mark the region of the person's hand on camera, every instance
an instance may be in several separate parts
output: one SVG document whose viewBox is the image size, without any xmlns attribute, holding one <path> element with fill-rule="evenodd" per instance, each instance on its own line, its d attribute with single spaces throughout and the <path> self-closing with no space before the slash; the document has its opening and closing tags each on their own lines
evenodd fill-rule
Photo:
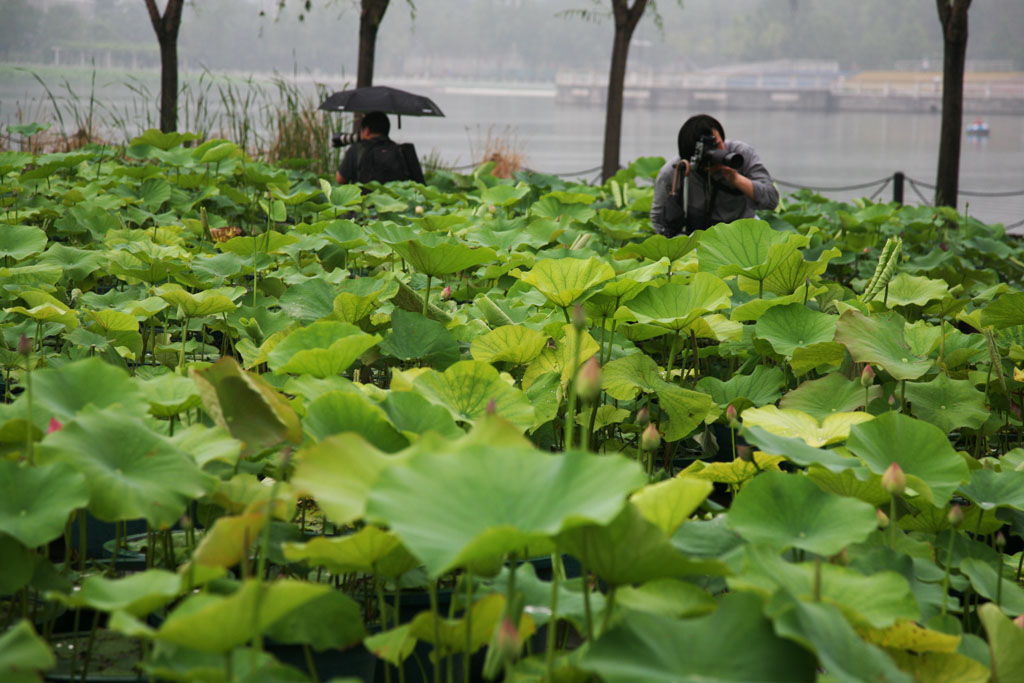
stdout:
<svg viewBox="0 0 1024 683">
<path fill-rule="evenodd" d="M 711 170 L 723 181 L 743 193 L 744 195 L 753 200 L 754 196 L 754 189 L 752 181 L 748 178 L 740 173 L 737 169 L 724 165 L 715 165 Z"/>
</svg>

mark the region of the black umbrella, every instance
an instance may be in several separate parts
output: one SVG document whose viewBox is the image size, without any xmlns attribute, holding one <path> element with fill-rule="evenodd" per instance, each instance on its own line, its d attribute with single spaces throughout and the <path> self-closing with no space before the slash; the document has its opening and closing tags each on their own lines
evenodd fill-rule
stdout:
<svg viewBox="0 0 1024 683">
<path fill-rule="evenodd" d="M 438 106 L 429 98 L 386 86 L 371 86 L 335 92 L 320 105 L 320 110 L 350 112 L 368 112 L 377 111 L 398 115 L 399 127 L 402 115 L 419 116 L 444 116 Z"/>
</svg>

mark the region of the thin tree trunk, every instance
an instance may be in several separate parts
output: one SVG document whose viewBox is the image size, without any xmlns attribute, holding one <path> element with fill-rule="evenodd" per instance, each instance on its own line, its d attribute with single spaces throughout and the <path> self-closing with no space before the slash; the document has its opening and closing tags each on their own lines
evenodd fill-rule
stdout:
<svg viewBox="0 0 1024 683">
<path fill-rule="evenodd" d="M 375 60 L 375 48 L 378 30 L 388 6 L 390 0 L 362 0 L 360 16 L 357 73 L 357 87 L 365 87 L 372 86 Z"/>
<path fill-rule="evenodd" d="M 605 130 L 602 169 L 602 178 L 606 181 L 619 170 L 620 146 L 623 109 L 623 93 L 629 46 L 633 32 L 646 7 L 648 0 L 634 0 L 632 6 L 628 6 L 628 0 L 612 0 L 615 29 L 607 92 Z"/>
<path fill-rule="evenodd" d="M 165 133 L 177 130 L 178 67 L 177 52 L 177 41 L 182 15 L 183 0 L 168 0 L 162 17 L 154 0 L 144 0 L 160 47 L 161 63 L 160 118 L 160 130 Z"/>
<path fill-rule="evenodd" d="M 944 47 L 942 113 L 935 197 L 935 205 L 956 207 L 958 200 L 959 166 L 963 125 L 963 90 L 968 32 L 968 11 L 972 0 L 936 0 L 940 22 L 942 26 Z"/>
</svg>

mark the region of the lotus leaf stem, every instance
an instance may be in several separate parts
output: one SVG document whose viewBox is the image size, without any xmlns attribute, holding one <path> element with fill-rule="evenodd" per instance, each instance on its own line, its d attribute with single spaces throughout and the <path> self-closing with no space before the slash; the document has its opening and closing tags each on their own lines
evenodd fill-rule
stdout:
<svg viewBox="0 0 1024 683">
<path fill-rule="evenodd" d="M 551 594 L 551 611 L 548 623 L 547 642 L 547 648 L 545 656 L 546 680 L 553 681 L 555 648 L 557 622 L 558 596 L 561 574 L 559 567 L 560 558 L 556 552 L 551 555 L 552 569 Z"/>
<path fill-rule="evenodd" d="M 96 636 L 99 626 L 99 620 L 103 613 L 101 610 L 96 610 L 93 619 L 88 642 L 86 648 L 79 680 L 83 682 L 87 681 L 88 671 L 91 661 L 92 654 L 95 643 Z M 70 675 L 74 676 L 74 671 L 72 670 Z"/>
<path fill-rule="evenodd" d="M 591 604 L 591 590 L 589 569 L 585 562 L 581 562 L 581 570 L 584 608 L 587 637 L 587 641 L 592 643 L 594 639 L 593 618 Z"/>
<path fill-rule="evenodd" d="M 896 548 L 896 532 L 897 528 L 896 511 L 896 495 L 891 495 L 890 500 L 889 528 L 890 534 L 890 546 L 894 551 Z"/>
<path fill-rule="evenodd" d="M 943 618 L 947 612 L 947 604 L 950 580 L 949 579 L 956 532 L 955 528 L 950 528 L 950 538 L 947 549 L 947 554 L 945 566 L 945 570 L 943 580 L 943 597 L 941 611 Z"/>
<path fill-rule="evenodd" d="M 422 310 L 422 315 L 426 317 L 428 311 L 430 290 L 431 288 L 432 277 L 429 273 L 427 276 L 427 281 Z"/>
<path fill-rule="evenodd" d="M 467 569 L 463 578 L 466 585 L 466 591 L 465 598 L 466 602 L 465 611 L 465 654 L 463 658 L 463 681 L 470 681 L 470 655 L 472 651 L 472 628 L 473 584 L 473 575 L 471 570 Z M 512 603 L 506 602 L 506 606 Z M 389 679 L 386 683 L 390 683 Z"/>
<path fill-rule="evenodd" d="M 822 560 L 820 555 L 816 555 L 815 559 L 813 593 L 813 601 L 817 603 L 821 601 L 822 571 Z"/>
<path fill-rule="evenodd" d="M 441 683 L 441 661 L 440 618 L 437 591 L 437 581 L 430 581 L 428 584 L 428 590 L 431 612 L 435 655 L 434 672 L 434 683 Z"/>
</svg>

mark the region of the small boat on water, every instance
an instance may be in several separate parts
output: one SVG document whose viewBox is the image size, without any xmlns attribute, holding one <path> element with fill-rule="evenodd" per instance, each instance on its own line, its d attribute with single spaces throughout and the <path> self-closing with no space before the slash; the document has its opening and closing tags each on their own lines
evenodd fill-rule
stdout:
<svg viewBox="0 0 1024 683">
<path fill-rule="evenodd" d="M 967 135 L 972 136 L 988 136 L 990 132 L 989 124 L 988 124 L 983 120 L 979 118 L 974 120 L 967 128 Z"/>
</svg>

